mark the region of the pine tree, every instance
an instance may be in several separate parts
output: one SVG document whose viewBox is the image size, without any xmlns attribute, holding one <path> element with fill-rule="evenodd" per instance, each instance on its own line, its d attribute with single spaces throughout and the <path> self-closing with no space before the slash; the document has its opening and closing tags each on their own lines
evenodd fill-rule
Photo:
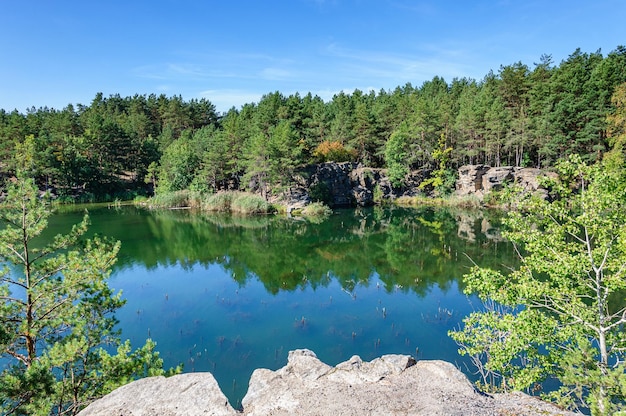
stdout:
<svg viewBox="0 0 626 416">
<path fill-rule="evenodd" d="M 32 177 L 34 148 L 33 140 L 28 140 L 18 150 L 17 178 L 8 184 L 6 197 L 0 205 L 0 219 L 3 225 L 0 235 L 0 261 L 3 266 L 0 276 L 0 357 L 3 367 L 0 376 L 0 408 L 4 414 L 54 415 L 75 414 L 92 401 L 137 377 L 163 374 L 162 361 L 154 350 L 155 344 L 150 340 L 140 349 L 132 352 L 128 342 L 122 343 L 115 328 L 116 321 L 112 313 L 125 303 L 106 283 L 119 248 L 119 243 L 100 238 L 85 239 L 89 221 L 87 216 L 68 233 L 54 237 L 50 243 L 42 246 L 38 238 L 46 228 L 50 212 L 44 198 L 40 198 L 38 190 Z"/>
</svg>

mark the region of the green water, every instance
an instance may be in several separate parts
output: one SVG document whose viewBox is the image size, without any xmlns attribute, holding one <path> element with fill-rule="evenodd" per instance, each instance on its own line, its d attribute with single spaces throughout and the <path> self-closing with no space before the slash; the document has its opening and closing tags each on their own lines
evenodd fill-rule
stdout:
<svg viewBox="0 0 626 416">
<path fill-rule="evenodd" d="M 124 337 L 138 346 L 148 337 L 154 339 L 167 367 L 183 362 L 185 371 L 211 371 L 233 405 L 238 406 L 246 391 L 250 375 L 257 367 L 276 369 L 285 365 L 289 349 L 310 348 L 325 362 L 334 365 L 356 354 L 367 360 L 389 353 L 412 355 L 419 359 L 443 359 L 457 364 L 465 371 L 467 363 L 457 354 L 457 347 L 446 332 L 458 326 L 465 315 L 481 306 L 477 299 L 463 295 L 461 277 L 474 262 L 482 266 L 500 267 L 514 263 L 513 249 L 498 237 L 497 220 L 486 214 L 447 210 L 381 209 L 337 211 L 331 218 L 319 224 L 276 216 L 249 218 L 205 215 L 186 211 L 148 211 L 132 207 L 112 208 L 90 207 L 91 231 L 121 240 L 122 248 L 110 282 L 112 287 L 122 291 L 127 303 L 117 314 Z M 83 216 L 80 210 L 69 210 L 51 217 L 49 234 L 64 232 Z"/>
</svg>

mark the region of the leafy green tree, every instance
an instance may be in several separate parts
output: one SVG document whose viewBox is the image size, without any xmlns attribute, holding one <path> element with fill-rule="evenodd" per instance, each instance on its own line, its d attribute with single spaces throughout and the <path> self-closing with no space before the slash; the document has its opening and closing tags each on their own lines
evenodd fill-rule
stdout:
<svg viewBox="0 0 626 416">
<path fill-rule="evenodd" d="M 119 242 L 113 243 L 101 238 L 84 239 L 88 224 L 87 216 L 66 235 L 57 235 L 49 244 L 42 246 L 36 238 L 45 230 L 50 213 L 30 175 L 35 167 L 33 142 L 28 142 L 18 150 L 19 161 L 16 180 L 7 186 L 7 196 L 0 205 L 0 219 L 4 225 L 0 233 L 0 261 L 3 267 L 0 273 L 0 358 L 3 367 L 0 373 L 0 408 L 4 414 L 35 415 L 56 415 L 75 414 L 92 401 L 137 377 L 163 374 L 162 361 L 154 350 L 155 344 L 150 340 L 140 349 L 132 352 L 129 343 L 121 343 L 112 313 L 125 303 L 106 283 L 119 248 Z"/>
<path fill-rule="evenodd" d="M 611 145 L 614 151 L 623 154 L 626 150 L 624 146 L 626 143 L 626 82 L 625 82 L 616 87 L 612 97 L 612 102 L 614 106 L 614 110 L 607 116 L 608 126 L 608 131 Z"/>
<path fill-rule="evenodd" d="M 325 137 L 328 139 L 339 142 L 346 146 L 353 141 L 355 136 L 354 129 L 354 102 L 350 95 L 346 94 L 342 91 L 334 96 L 332 100 L 328 105 L 331 119 L 330 124 L 330 133 Z"/>
<path fill-rule="evenodd" d="M 379 144 L 377 141 L 376 126 L 376 121 L 371 111 L 371 106 L 361 95 L 357 95 L 359 100 L 355 105 L 354 112 L 354 123 L 353 127 L 354 135 L 348 144 L 357 151 L 359 161 L 368 166 L 377 166 L 378 162 L 376 156 Z"/>
<path fill-rule="evenodd" d="M 183 134 L 181 138 L 171 143 L 164 152 L 161 158 L 160 167 L 156 192 L 161 193 L 172 192 L 187 189 L 193 180 L 197 169 L 200 167 L 201 155 L 188 134 Z"/>
<path fill-rule="evenodd" d="M 433 152 L 433 157 L 437 164 L 437 169 L 433 170 L 430 177 L 422 182 L 419 189 L 423 189 L 431 185 L 437 195 L 445 195 L 450 193 L 454 184 L 454 172 L 452 172 L 448 166 L 452 149 L 446 145 L 446 139 L 443 133 L 442 133 L 438 142 L 438 147 Z"/>
<path fill-rule="evenodd" d="M 213 126 L 208 126 L 200 129 L 194 135 L 194 141 L 198 141 L 202 149 L 205 149 L 201 157 L 200 170 L 195 176 L 192 182 L 192 188 L 201 192 L 206 191 L 217 192 L 218 190 L 226 188 L 225 183 L 228 178 L 227 174 L 228 170 L 229 156 L 228 138 L 226 133 L 221 130 L 215 130 Z"/>
<path fill-rule="evenodd" d="M 450 333 L 461 346 L 460 353 L 483 359 L 484 373 L 495 379 L 500 389 L 529 389 L 548 378 L 556 378 L 562 387 L 546 396 L 568 407 L 589 407 L 594 414 L 607 415 L 626 408 L 626 337 L 623 329 L 626 322 L 626 308 L 622 297 L 626 286 L 626 178 L 623 160 L 587 166 L 577 157 L 572 157 L 558 165 L 561 181 L 551 180 L 554 203 L 528 196 L 519 201 L 520 209 L 510 213 L 507 222 L 509 230 L 505 235 L 516 245 L 521 261 L 519 268 L 508 273 L 475 267 L 465 278 L 468 293 L 476 292 L 482 300 L 494 300 L 500 306 L 484 312 L 475 312 L 464 320 L 464 329 Z"/>
<path fill-rule="evenodd" d="M 485 118 L 484 129 L 481 134 L 484 138 L 485 142 L 485 159 L 487 163 L 496 166 L 501 166 L 503 155 L 504 140 L 510 121 L 510 117 L 509 112 L 505 111 L 505 105 L 504 101 L 498 92 L 499 90 L 500 79 L 491 71 L 484 79 L 481 84 L 480 97 L 480 101 L 485 108 Z"/>
<path fill-rule="evenodd" d="M 387 166 L 389 179 L 394 187 L 401 187 L 404 183 L 405 177 L 409 171 L 409 151 L 410 135 L 407 123 L 402 123 L 397 130 L 392 133 L 385 145 L 385 158 Z"/>
<path fill-rule="evenodd" d="M 591 54 L 583 53 L 579 48 L 555 69 L 551 81 L 554 103 L 551 118 L 556 130 L 554 136 L 555 146 L 563 148 L 565 154 L 579 154 L 587 161 L 597 160 L 597 154 L 593 148 L 600 138 L 606 114 L 601 116 L 598 112 L 597 94 L 592 90 L 596 87 L 590 83 L 591 76 L 602 59 L 602 55 L 598 52 Z"/>
<path fill-rule="evenodd" d="M 556 159 L 560 158 L 559 149 L 554 146 L 551 139 L 555 134 L 553 125 L 550 121 L 553 98 L 551 81 L 554 70 L 552 66 L 552 57 L 549 55 L 542 55 L 540 61 L 529 75 L 530 88 L 528 94 L 529 102 L 530 125 L 529 127 L 532 138 L 532 146 L 536 153 L 533 159 L 536 159 L 536 167 L 540 167 L 553 165 Z"/>
<path fill-rule="evenodd" d="M 524 64 L 519 62 L 512 65 L 501 66 L 499 74 L 501 82 L 499 84 L 500 89 L 499 94 L 503 101 L 510 120 L 505 148 L 514 155 L 514 166 L 523 166 L 528 153 L 529 132 L 528 129 L 529 119 L 528 112 L 529 68 Z"/>
<path fill-rule="evenodd" d="M 325 141 L 330 130 L 329 125 L 329 119 L 328 108 L 319 96 L 313 97 L 310 92 L 303 99 L 303 119 L 302 123 L 304 143 L 303 153 L 304 157 L 309 156 L 309 160 L 314 157 L 313 152 L 321 143 Z"/>
</svg>

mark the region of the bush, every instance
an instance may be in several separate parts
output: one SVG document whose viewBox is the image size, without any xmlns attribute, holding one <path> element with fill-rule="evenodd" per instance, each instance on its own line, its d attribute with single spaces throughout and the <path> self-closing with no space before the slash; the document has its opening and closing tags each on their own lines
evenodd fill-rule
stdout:
<svg viewBox="0 0 626 416">
<path fill-rule="evenodd" d="M 257 195 L 245 193 L 237 193 L 234 198 L 231 205 L 231 211 L 233 212 L 245 214 L 260 214 L 267 213 L 271 212 L 271 205 L 263 198 Z"/>
<path fill-rule="evenodd" d="M 331 204 L 333 199 L 332 195 L 328 186 L 325 182 L 321 181 L 311 185 L 309 192 L 310 197 L 313 202 L 320 202 L 327 205 Z"/>
<path fill-rule="evenodd" d="M 219 192 L 209 197 L 203 204 L 203 209 L 210 211 L 223 212 L 232 212 L 244 214 L 262 214 L 272 212 L 273 210 L 272 206 L 266 200 L 259 196 L 254 194 L 239 192 Z"/>
<path fill-rule="evenodd" d="M 308 205 L 302 209 L 301 214 L 306 217 L 326 217 L 332 214 L 332 209 L 322 203 L 318 202 L 315 202 Z"/>
<path fill-rule="evenodd" d="M 148 204 L 153 207 L 160 208 L 173 208 L 190 207 L 197 203 L 197 195 L 187 190 L 161 193 L 156 195 L 148 201 Z"/>
<path fill-rule="evenodd" d="M 219 192 L 209 196 L 205 201 L 203 205 L 204 210 L 220 212 L 230 212 L 231 208 L 232 200 L 235 192 Z"/>
<path fill-rule="evenodd" d="M 415 196 L 403 196 L 398 198 L 393 201 L 394 204 L 400 206 L 440 206 L 466 208 L 481 208 L 482 206 L 481 200 L 477 197 L 473 195 L 463 196 L 456 196 L 438 197 L 434 198 L 421 195 Z"/>
</svg>

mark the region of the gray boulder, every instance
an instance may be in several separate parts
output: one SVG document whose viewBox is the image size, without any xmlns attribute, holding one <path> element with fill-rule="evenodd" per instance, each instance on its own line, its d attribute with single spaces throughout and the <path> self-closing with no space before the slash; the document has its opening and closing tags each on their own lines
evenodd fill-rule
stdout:
<svg viewBox="0 0 626 416">
<path fill-rule="evenodd" d="M 539 400 L 523 394 L 489 396 L 478 392 L 464 375 L 452 364 L 441 361 L 416 361 L 410 356 L 386 355 L 369 362 L 364 362 L 357 356 L 332 368 L 318 360 L 314 353 L 308 350 L 290 351 L 287 365 L 276 371 L 260 369 L 253 372 L 248 392 L 242 402 L 245 415 L 391 415 L 492 415 L 513 414 L 536 415 L 566 415 L 570 414 Z"/>
<path fill-rule="evenodd" d="M 166 378 L 162 376 L 140 379 L 117 389 L 106 396 L 94 402 L 79 413 L 80 416 L 180 416 L 184 415 L 189 416 L 227 416 L 238 415 L 238 412 L 233 409 L 211 373 L 187 373 Z"/>
<path fill-rule="evenodd" d="M 242 401 L 243 412 L 237 412 L 228 404 L 211 373 L 195 373 L 176 376 L 170 378 L 156 377 L 136 381 L 118 389 L 84 409 L 79 416 L 113 415 L 117 416 L 180 415 L 315 415 L 488 415 L 574 415 L 530 396 L 520 393 L 486 395 L 477 391 L 465 376 L 452 364 L 441 361 L 416 361 L 407 355 L 385 355 L 366 363 L 356 356 L 333 367 L 320 361 L 311 350 L 290 351 L 287 365 L 275 371 L 264 369 L 255 370 L 250 380 L 248 392 Z"/>
</svg>

